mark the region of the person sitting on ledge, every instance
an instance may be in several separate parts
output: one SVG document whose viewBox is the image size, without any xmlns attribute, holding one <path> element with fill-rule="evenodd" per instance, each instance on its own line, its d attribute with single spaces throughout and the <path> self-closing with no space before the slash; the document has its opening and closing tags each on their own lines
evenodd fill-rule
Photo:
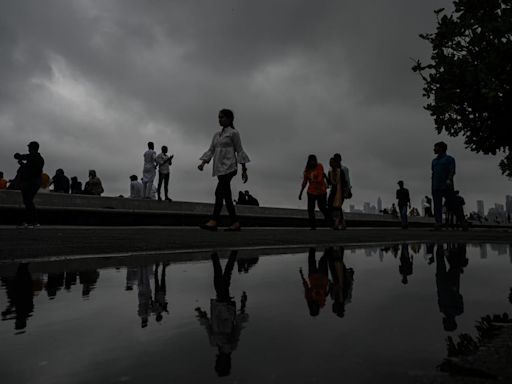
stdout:
<svg viewBox="0 0 512 384">
<path fill-rule="evenodd" d="M 247 200 L 245 194 L 241 191 L 239 191 L 238 197 L 239 198 L 235 201 L 237 205 L 247 205 Z"/>
<path fill-rule="evenodd" d="M 71 184 L 70 188 L 71 190 L 71 194 L 82 194 L 83 192 L 82 188 L 82 184 L 75 175 L 72 177 L 71 178 Z"/>
<path fill-rule="evenodd" d="M 104 191 L 101 180 L 97 177 L 96 172 L 95 170 L 90 170 L 89 173 L 89 181 L 86 182 L 84 189 L 84 194 L 91 195 L 101 196 L 101 195 Z"/>
<path fill-rule="evenodd" d="M 131 175 L 130 178 L 131 182 L 130 183 L 130 198 L 143 198 L 143 185 L 141 181 L 139 181 L 137 176 L 135 175 Z"/>
<path fill-rule="evenodd" d="M 248 190 L 247 190 L 243 193 L 245 193 L 246 204 L 249 205 L 255 206 L 259 206 L 259 202 L 258 201 L 255 197 L 250 194 Z"/>
<path fill-rule="evenodd" d="M 63 170 L 58 168 L 55 174 L 52 178 L 50 182 L 50 186 L 53 184 L 54 187 L 53 192 L 60 193 L 69 194 L 70 190 L 70 183 L 69 178 L 65 175 Z"/>
</svg>

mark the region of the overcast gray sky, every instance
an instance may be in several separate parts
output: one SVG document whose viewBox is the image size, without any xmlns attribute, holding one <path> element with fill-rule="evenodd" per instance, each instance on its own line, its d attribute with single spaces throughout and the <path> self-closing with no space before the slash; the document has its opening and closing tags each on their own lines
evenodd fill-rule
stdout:
<svg viewBox="0 0 512 384">
<path fill-rule="evenodd" d="M 171 195 L 175 200 L 212 201 L 215 183 L 209 166 L 202 174 L 195 167 L 217 129 L 217 110 L 227 107 L 233 109 L 244 146 L 252 161 L 249 165 L 249 183 L 244 187 L 238 178 L 232 189 L 248 189 L 266 206 L 306 207 L 297 198 L 306 157 L 313 152 L 327 166 L 330 155 L 341 152 L 346 165 L 350 168 L 354 197 L 346 206 L 383 198 L 384 205 L 391 205 L 399 178 L 405 180 L 416 206 L 430 188 L 430 165 L 433 143 L 442 139 L 449 143 L 449 151 L 457 160 L 456 184 L 472 210 L 480 197 L 488 204 L 504 201 L 504 195 L 512 193 L 510 181 L 501 176 L 496 164 L 500 159 L 466 152 L 461 140 L 436 135 L 429 114 L 423 110 L 422 81 L 410 69 L 413 58 L 429 58 L 430 47 L 417 36 L 435 28 L 434 9 L 452 4 L 444 0 L 333 1 L 321 0 L 216 1 L 54 0 L 2 0 L 0 19 L 0 169 L 12 178 L 17 166 L 11 154 L 25 151 L 28 141 L 39 140 L 46 162 L 45 171 L 52 176 L 58 167 L 85 182 L 88 169 L 96 169 L 108 195 L 128 194 L 129 174 L 142 174 L 142 155 L 149 140 L 169 147 L 175 158 L 171 173 Z"/>
</svg>

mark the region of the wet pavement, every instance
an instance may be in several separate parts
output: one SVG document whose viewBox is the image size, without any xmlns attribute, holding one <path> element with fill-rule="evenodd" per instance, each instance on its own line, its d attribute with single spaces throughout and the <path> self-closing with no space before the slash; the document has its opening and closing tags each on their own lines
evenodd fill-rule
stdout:
<svg viewBox="0 0 512 384">
<path fill-rule="evenodd" d="M 398 243 L 389 245 L 358 247 L 320 247 L 265 256 L 242 250 L 199 253 L 188 259 L 186 255 L 160 256 L 156 259 L 112 259 L 104 264 L 89 260 L 0 264 L 0 311 L 0 376 L 3 383 L 93 383 L 140 382 L 311 383 L 331 381 L 350 383 L 390 382 L 403 383 L 443 380 L 447 376 L 436 368 L 447 356 L 446 337 L 467 333 L 476 337 L 475 324 L 485 314 L 511 312 L 512 246 L 504 244 L 426 243 Z"/>
<path fill-rule="evenodd" d="M 245 228 L 240 232 L 210 232 L 190 227 L 75 227 L 67 226 L 59 227 L 45 226 L 35 229 L 20 229 L 0 226 L 0 261 L 25 258 L 40 258 L 56 256 L 112 254 L 143 254 L 218 249 L 281 248 L 306 246 L 346 244 L 363 244 L 393 242 L 463 242 L 512 243 L 512 229 L 495 230 L 473 229 L 467 232 L 452 230 L 433 232 L 428 229 L 413 229 L 405 230 L 389 228 L 350 228 L 345 231 L 334 231 L 326 228 L 313 231 L 306 228 Z"/>
</svg>

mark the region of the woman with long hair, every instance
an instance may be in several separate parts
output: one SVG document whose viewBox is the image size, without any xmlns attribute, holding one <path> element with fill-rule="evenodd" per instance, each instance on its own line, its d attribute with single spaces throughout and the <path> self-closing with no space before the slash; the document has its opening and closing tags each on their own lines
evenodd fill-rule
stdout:
<svg viewBox="0 0 512 384">
<path fill-rule="evenodd" d="M 333 228 L 334 230 L 346 229 L 346 225 L 344 219 L 342 206 L 344 201 L 345 189 L 347 186 L 345 175 L 340 161 L 339 161 L 334 157 L 330 159 L 330 167 L 329 176 L 331 187 L 329 198 L 329 208 L 335 218 L 335 222 Z"/>
<path fill-rule="evenodd" d="M 238 162 L 242 167 L 242 177 L 243 183 L 247 183 L 248 179 L 246 163 L 250 161 L 242 146 L 239 132 L 234 127 L 234 113 L 228 109 L 222 109 L 218 114 L 219 123 L 222 129 L 214 135 L 210 147 L 203 155 L 200 159 L 202 161 L 197 168 L 201 171 L 203 171 L 205 164 L 209 163 L 213 157 L 213 176 L 218 178 L 218 183 L 215 192 L 215 201 L 214 210 L 211 219 L 206 223 L 199 226 L 203 229 L 213 231 L 217 231 L 220 215 L 224 201 L 230 217 L 231 225 L 225 230 L 230 231 L 239 231 L 241 227 L 236 215 L 230 184 L 232 179 L 237 174 Z"/>
<path fill-rule="evenodd" d="M 308 186 L 307 192 L 308 200 L 308 214 L 312 231 L 316 229 L 315 209 L 315 205 L 318 205 L 319 210 L 322 212 L 326 220 L 330 222 L 331 220 L 331 216 L 327 208 L 327 185 L 325 181 L 325 174 L 322 164 L 318 163 L 316 155 L 310 154 L 308 158 L 303 175 L 303 180 L 301 190 L 299 194 L 299 200 L 301 200 L 303 192 L 306 186 Z"/>
</svg>

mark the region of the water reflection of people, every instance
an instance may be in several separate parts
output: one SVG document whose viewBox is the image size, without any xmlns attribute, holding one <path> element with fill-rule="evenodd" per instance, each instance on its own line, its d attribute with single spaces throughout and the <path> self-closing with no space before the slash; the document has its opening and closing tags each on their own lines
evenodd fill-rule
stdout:
<svg viewBox="0 0 512 384">
<path fill-rule="evenodd" d="M 223 272 L 217 252 L 211 255 L 214 271 L 214 285 L 217 297 L 210 300 L 210 319 L 207 312 L 199 307 L 195 308 L 200 324 L 204 326 L 208 334 L 211 345 L 217 347 L 218 351 L 215 366 L 215 370 L 219 376 L 226 376 L 230 374 L 231 368 L 231 353 L 236 349 L 244 323 L 248 321 L 248 314 L 245 312 L 247 299 L 247 295 L 244 291 L 241 298 L 241 307 L 238 314 L 236 308 L 236 302 L 230 294 L 230 286 L 232 273 L 237 257 L 237 251 L 232 251 L 229 257 Z"/>
<path fill-rule="evenodd" d="M 354 277 L 354 270 L 351 268 L 347 268 L 344 262 L 344 248 L 340 247 L 335 249 L 331 247 L 326 250 L 329 268 L 331 274 L 332 280 L 329 291 L 333 301 L 332 306 L 332 312 L 339 317 L 343 317 L 345 313 L 345 307 L 351 300 Z"/>
<path fill-rule="evenodd" d="M 55 299 L 57 292 L 64 286 L 65 276 L 63 272 L 61 273 L 48 273 L 47 278 L 47 280 L 45 285 L 45 289 L 50 300 L 51 300 Z"/>
<path fill-rule="evenodd" d="M 5 288 L 7 296 L 8 302 L 6 309 L 1 313 L 2 321 L 15 319 L 15 329 L 19 333 L 23 333 L 27 325 L 27 320 L 32 314 L 34 309 L 33 296 L 34 298 L 33 284 L 33 280 L 30 272 L 28 263 L 21 263 L 18 267 L 15 277 L 2 277 L 1 281 Z"/>
<path fill-rule="evenodd" d="M 150 282 L 150 272 L 153 267 L 147 265 L 138 267 L 138 279 L 137 283 L 138 289 L 138 311 L 137 313 L 141 320 L 141 328 L 147 327 L 150 313 L 152 305 L 152 294 Z"/>
<path fill-rule="evenodd" d="M 78 272 L 68 271 L 65 274 L 64 287 L 66 291 L 70 291 L 72 286 L 76 285 L 78 276 Z"/>
<path fill-rule="evenodd" d="M 304 294 L 309 310 L 310 315 L 314 317 L 319 315 L 321 308 L 325 307 L 326 299 L 329 293 L 328 264 L 326 251 L 316 264 L 316 248 L 310 248 L 308 258 L 308 281 L 305 278 L 301 267 L 299 271 L 304 289 Z"/>
<path fill-rule="evenodd" d="M 438 297 L 438 303 L 440 311 L 444 316 L 443 321 L 443 326 L 446 331 L 453 331 L 457 329 L 456 317 L 460 315 L 464 312 L 464 308 L 463 297 L 460 292 L 460 277 L 463 272 L 463 268 L 468 265 L 468 260 L 466 256 L 466 244 L 449 244 L 446 250 L 442 244 L 438 244 L 436 251 L 436 281 Z M 445 251 L 448 254 L 445 256 Z"/>
<path fill-rule="evenodd" d="M 166 262 L 162 263 L 162 267 L 160 280 L 158 274 L 159 263 L 155 264 L 154 277 L 155 291 L 153 305 L 152 310 L 155 315 L 155 319 L 158 323 L 162 320 L 163 316 L 163 312 L 169 313 L 168 310 L 168 303 L 166 299 L 166 268 L 169 264 Z"/>
<path fill-rule="evenodd" d="M 138 280 L 139 271 L 138 268 L 128 266 L 126 269 L 126 278 L 125 291 L 132 291 L 134 286 Z"/>
<path fill-rule="evenodd" d="M 94 269 L 95 270 L 85 270 L 79 272 L 79 280 L 82 285 L 82 296 L 84 299 L 88 299 L 91 292 L 95 287 L 98 280 L 100 274 L 98 270 Z"/>
<path fill-rule="evenodd" d="M 259 261 L 259 257 L 257 256 L 255 257 L 251 257 L 237 258 L 237 268 L 239 273 L 248 273 L 251 268 L 255 266 L 258 262 Z"/>
<path fill-rule="evenodd" d="M 400 259 L 399 272 L 402 277 L 401 283 L 408 284 L 408 276 L 412 275 L 413 271 L 413 256 L 409 254 L 409 249 L 408 244 L 402 244 L 401 247 Z"/>
</svg>

